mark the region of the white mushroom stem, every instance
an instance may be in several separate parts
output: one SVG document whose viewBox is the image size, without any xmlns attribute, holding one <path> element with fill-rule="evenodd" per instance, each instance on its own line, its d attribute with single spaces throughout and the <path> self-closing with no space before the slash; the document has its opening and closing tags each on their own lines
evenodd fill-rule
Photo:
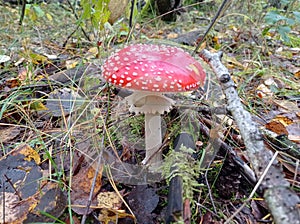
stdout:
<svg viewBox="0 0 300 224">
<path fill-rule="evenodd" d="M 142 164 L 152 164 L 152 166 L 157 167 L 159 166 L 162 160 L 162 152 L 160 148 L 162 144 L 162 138 L 161 121 L 161 117 L 159 113 L 154 114 L 150 113 L 146 113 L 145 116 L 145 143 L 146 155 L 143 161 L 142 160 Z"/>
<path fill-rule="evenodd" d="M 161 93 L 137 91 L 131 95 L 125 98 L 130 106 L 130 111 L 137 113 L 145 113 L 145 146 L 146 154 L 145 158 L 142 162 L 142 164 L 148 164 L 152 168 L 158 168 L 162 161 L 162 153 L 160 150 L 162 143 L 161 118 L 160 114 L 163 114 L 164 112 L 168 112 L 174 103 L 173 100 L 165 96 Z"/>
</svg>

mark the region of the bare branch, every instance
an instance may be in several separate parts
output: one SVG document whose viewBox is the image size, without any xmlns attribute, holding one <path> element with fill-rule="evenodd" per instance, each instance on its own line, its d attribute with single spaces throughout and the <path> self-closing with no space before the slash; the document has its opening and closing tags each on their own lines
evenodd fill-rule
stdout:
<svg viewBox="0 0 300 224">
<path fill-rule="evenodd" d="M 237 93 L 234 82 L 232 80 L 228 70 L 221 62 L 222 53 L 211 53 L 206 50 L 201 51 L 199 56 L 210 65 L 214 72 L 217 76 L 220 84 L 226 97 L 228 109 L 232 114 L 239 128 L 240 132 L 245 144 L 250 161 L 255 171 L 256 175 L 260 178 L 264 172 L 272 158 L 273 153 L 265 148 L 262 135 L 257 124 L 253 121 L 249 112 L 245 110 Z M 296 193 L 291 190 L 289 182 L 285 179 L 279 163 L 275 160 L 267 173 L 260 186 L 263 191 L 266 202 L 273 216 L 275 223 L 282 224 L 300 223 L 300 209 L 296 206 L 300 201 Z"/>
</svg>

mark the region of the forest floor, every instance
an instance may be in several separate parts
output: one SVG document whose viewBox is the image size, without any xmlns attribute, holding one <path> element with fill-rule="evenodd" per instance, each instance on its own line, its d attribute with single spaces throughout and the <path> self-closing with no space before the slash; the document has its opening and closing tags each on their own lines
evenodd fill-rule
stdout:
<svg viewBox="0 0 300 224">
<path fill-rule="evenodd" d="M 182 200 L 183 207 L 171 219 L 178 219 L 176 223 L 226 223 L 268 223 L 272 223 L 272 217 L 259 189 L 248 199 L 257 181 L 249 180 L 252 168 L 237 126 L 231 115 L 226 112 L 226 101 L 214 74 L 208 65 L 197 57 L 207 73 L 207 80 L 204 87 L 189 93 L 169 95 L 176 103 L 171 111 L 163 115 L 163 151 L 165 163 L 161 168 L 163 176 L 156 174 L 140 164 L 144 157 L 144 116 L 130 113 L 123 97 L 130 93 L 108 85 L 101 75 L 101 66 L 107 57 L 128 43 L 160 43 L 179 46 L 191 53 L 218 8 L 218 4 L 209 1 L 195 5 L 185 5 L 176 22 L 165 22 L 150 12 L 141 16 L 135 15 L 133 28 L 129 29 L 127 16 L 111 25 L 106 23 L 99 29 L 95 29 L 89 20 L 78 20 L 75 15 L 81 13 L 80 6 L 73 11 L 67 3 L 52 3 L 28 4 L 23 22 L 19 25 L 21 7 L 7 4 L 0 7 L 0 155 L 0 223 L 81 223 L 163 223 L 170 218 L 170 205 L 172 200 Z M 263 133 L 266 151 L 278 154 L 277 159 L 292 189 L 299 194 L 300 187 L 299 165 L 300 153 L 300 23 L 297 2 L 285 9 L 274 9 L 261 2 L 240 1 L 229 6 L 201 46 L 212 52 L 223 51 L 222 62 L 230 72 L 241 100 Z M 174 172 L 181 178 L 183 198 L 171 198 L 170 191 L 177 191 L 171 185 Z M 182 152 L 173 152 L 177 140 L 183 133 L 187 134 L 182 141 L 191 149 L 181 148 Z M 224 147 L 212 148 L 209 143 L 219 137 Z M 177 161 L 177 168 L 170 168 L 175 157 Z M 241 212 L 234 213 L 242 206 Z"/>
</svg>

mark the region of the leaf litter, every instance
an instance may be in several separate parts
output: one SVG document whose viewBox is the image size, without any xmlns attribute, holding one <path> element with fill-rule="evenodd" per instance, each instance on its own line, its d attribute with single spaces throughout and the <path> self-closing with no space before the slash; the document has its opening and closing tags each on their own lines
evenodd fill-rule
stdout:
<svg viewBox="0 0 300 224">
<path fill-rule="evenodd" d="M 97 218 L 102 223 L 117 222 L 118 218 L 135 219 L 126 213 L 126 208 L 110 185 L 107 177 L 103 175 L 100 169 L 94 184 L 95 166 L 89 166 L 98 157 L 90 153 L 101 154 L 96 146 L 101 140 L 101 133 L 109 131 L 109 138 L 116 136 L 116 140 L 106 145 L 118 156 L 123 155 L 125 160 L 131 163 L 140 162 L 142 143 L 135 144 L 143 138 L 143 132 L 135 126 L 143 125 L 132 120 L 126 120 L 130 115 L 125 112 L 124 104 L 120 104 L 121 98 L 106 88 L 100 74 L 100 65 L 105 56 L 100 59 L 96 58 L 95 47 L 82 39 L 82 34 L 76 33 L 64 48 L 61 47 L 69 33 L 76 29 L 76 24 L 72 20 L 73 14 L 64 10 L 66 23 L 60 22 L 62 8 L 55 3 L 45 16 L 38 9 L 35 15 L 32 11 L 28 11 L 24 23 L 24 30 L 15 34 L 17 17 L 16 9 L 5 6 L 4 23 L 7 27 L 1 47 L 1 72 L 0 95 L 2 100 L 6 100 L 5 110 L 1 111 L 1 143 L 4 149 L 1 161 L 1 177 L 13 173 L 12 184 L 5 185 L 9 190 L 2 194 L 8 212 L 16 216 L 5 215 L 7 221 L 21 220 L 40 221 L 48 221 L 47 215 L 40 215 L 39 210 L 58 218 L 66 208 L 67 181 L 72 180 L 71 207 L 76 214 L 84 215 L 90 199 L 90 193 L 93 188 L 90 213 L 94 210 L 99 211 Z M 257 29 L 249 30 L 236 26 L 230 26 L 231 20 L 225 20 L 225 24 L 218 24 L 205 43 L 206 48 L 213 50 L 224 50 L 224 62 L 231 72 L 247 108 L 255 111 L 255 115 L 263 121 L 260 125 L 275 134 L 268 143 L 271 150 L 275 151 L 277 145 L 285 144 L 299 151 L 299 47 L 287 47 L 270 35 L 268 46 L 264 45 Z M 161 203 L 166 202 L 164 196 L 155 185 L 143 186 L 132 186 L 120 183 L 123 195 L 134 212 L 139 223 L 154 223 L 162 220 L 164 215 Z M 151 24 L 144 25 L 142 23 L 135 26 L 145 37 L 171 40 L 181 44 L 194 45 L 201 31 L 197 31 L 198 22 L 185 26 L 166 24 L 158 28 Z M 283 166 L 290 182 L 299 187 L 298 154 L 282 151 L 279 160 Z M 251 200 L 251 208 L 237 216 L 238 223 L 263 219 L 267 212 L 265 205 L 255 200 Z M 25 180 L 32 176 L 36 185 L 22 195 L 22 187 L 13 190 L 14 183 L 31 186 Z M 51 171 L 51 178 L 58 180 L 58 185 L 51 186 L 46 176 L 42 179 L 40 166 Z M 32 145 L 24 148 L 29 152 L 14 155 L 14 144 L 24 142 Z M 225 204 L 225 216 L 232 214 L 234 207 L 221 198 L 213 199 Z M 203 216 L 204 220 L 217 223 L 215 213 L 207 208 L 207 213 Z M 246 193 L 240 187 L 235 190 L 237 206 Z M 116 110 L 111 110 L 111 123 L 105 123 L 105 115 L 109 105 Z M 131 122 L 130 130 L 120 137 L 118 132 Z M 232 136 L 238 133 L 233 125 L 224 123 L 223 125 L 232 129 Z M 56 197 L 58 207 L 52 208 L 47 206 Z M 239 150 L 244 146 L 233 140 L 237 152 L 244 154 Z M 42 166 L 33 150 L 39 153 L 43 164 L 49 163 Z M 211 206 L 211 202 L 200 200 L 206 208 Z M 27 92 L 19 95 L 14 95 L 20 88 Z M 72 150 L 80 154 L 72 162 L 73 154 Z M 224 184 L 233 183 L 230 174 Z M 218 160 L 210 167 L 217 170 Z M 202 16 L 200 12 L 195 18 L 196 22 Z M 188 19 L 183 17 L 181 23 L 188 23 Z M 43 194 L 36 186 L 44 186 L 49 186 L 42 188 Z M 125 40 L 114 36 L 116 42 Z M 241 185 L 245 184 L 245 180 L 239 180 Z M 41 9 L 45 10 L 46 5 L 40 5 Z M 85 155 L 85 159 L 81 161 L 81 155 Z M 105 200 L 114 202 L 108 205 Z M 242 157 L 247 163 L 247 156 Z M 192 10 L 188 13 L 199 13 Z M 22 197 L 16 196 L 17 191 Z M 115 29 L 122 30 L 117 25 Z M 190 30 L 196 30 L 186 35 Z M 44 113 L 51 111 L 52 115 Z"/>
</svg>

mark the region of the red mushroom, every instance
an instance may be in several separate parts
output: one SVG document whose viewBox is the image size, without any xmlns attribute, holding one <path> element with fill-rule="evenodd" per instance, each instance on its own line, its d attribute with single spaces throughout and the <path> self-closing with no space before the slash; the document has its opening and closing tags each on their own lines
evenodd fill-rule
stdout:
<svg viewBox="0 0 300 224">
<path fill-rule="evenodd" d="M 132 112 L 141 113 L 145 113 L 145 137 L 146 155 L 143 164 L 149 163 L 152 167 L 158 167 L 162 159 L 162 154 L 159 150 L 162 144 L 161 127 L 161 119 L 160 114 L 169 111 L 174 101 L 163 95 L 163 93 L 174 92 L 181 92 L 190 91 L 203 85 L 206 76 L 199 62 L 187 53 L 181 49 L 176 47 L 163 45 L 145 44 L 134 44 L 126 47 L 109 57 L 103 65 L 102 68 L 103 75 L 106 80 L 116 86 L 129 89 L 134 90 L 134 93 L 126 98 Z"/>
</svg>

